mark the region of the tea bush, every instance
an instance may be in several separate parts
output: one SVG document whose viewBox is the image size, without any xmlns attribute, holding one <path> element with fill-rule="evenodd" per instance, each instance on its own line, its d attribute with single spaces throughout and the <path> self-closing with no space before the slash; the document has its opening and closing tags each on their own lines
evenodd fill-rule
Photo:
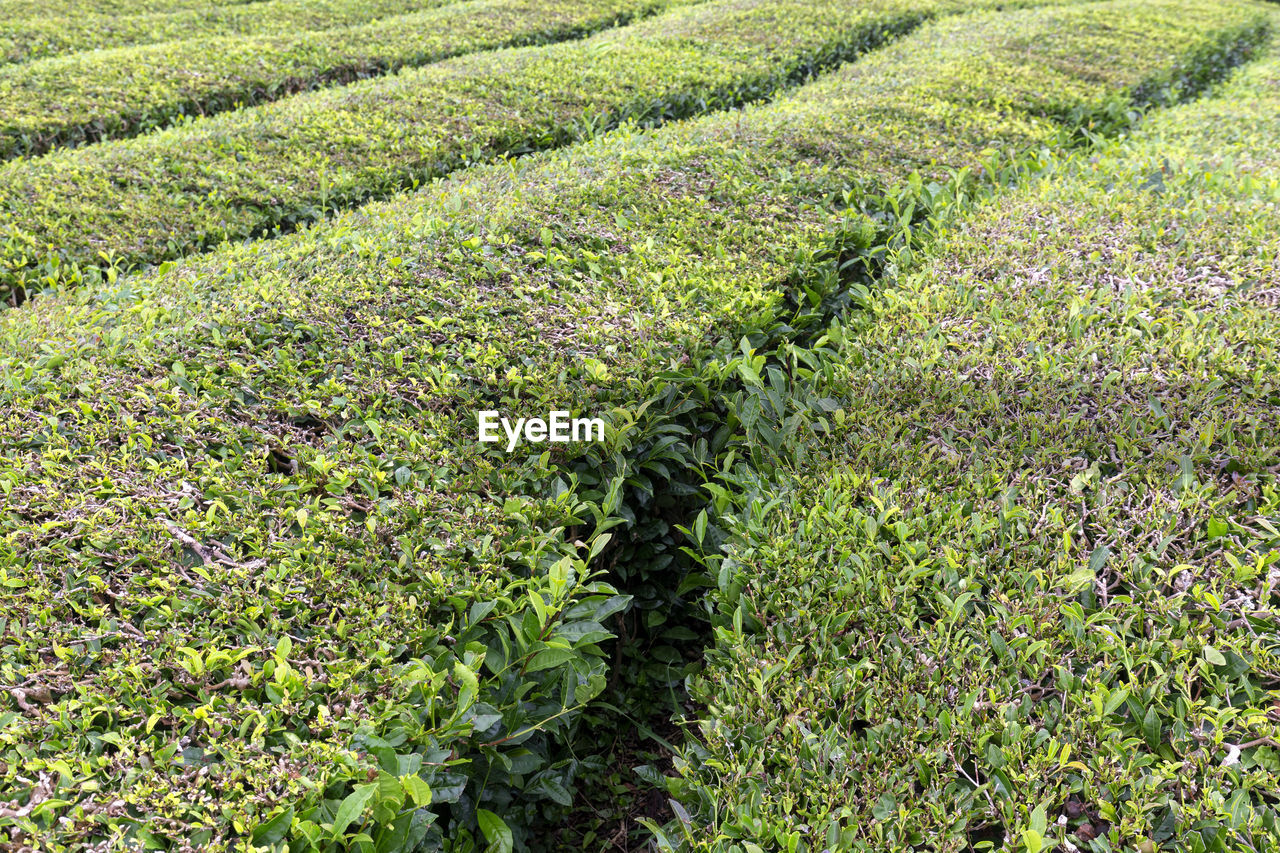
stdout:
<svg viewBox="0 0 1280 853">
<path fill-rule="evenodd" d="M 197 9 L 208 9 L 211 0 L 0 0 L 0 14 L 9 19 L 19 19 L 37 17 L 44 15 L 65 15 L 73 12 L 84 15 L 161 13 Z M 230 0 L 219 5 L 228 6 L 257 1 L 255 0 Z"/>
<path fill-rule="evenodd" d="M 562 748 L 583 706 L 603 687 L 612 616 L 627 606 L 600 557 L 666 534 L 636 528 L 645 498 L 678 467 L 717 464 L 723 440 L 680 430 L 676 416 L 706 402 L 681 389 L 714 340 L 774 327 L 798 281 L 818 282 L 845 249 L 864 248 L 875 228 L 857 209 L 909 172 L 979 162 L 986 145 L 1060 146 L 1075 122 L 1109 128 L 1147 97 L 1219 75 L 1261 37 L 1267 22 L 1248 5 L 1114 0 L 1106 3 L 948 19 L 777 102 L 642 133 L 630 128 L 571 149 L 466 172 L 389 203 L 371 205 L 274 240 L 230 245 L 196 259 L 39 300 L 0 316 L 0 489 L 6 497 L 0 515 L 0 678 L 8 689 L 0 716 L 0 827 L 16 843 L 37 839 L 46 850 L 133 844 L 167 849 L 470 849 L 524 845 L 539 813 L 569 803 L 583 760 Z M 475 442 L 474 411 L 490 408 L 526 415 L 558 409 L 605 414 L 611 426 L 605 443 L 567 451 L 534 444 L 510 455 Z M 675 390 L 652 419 L 633 401 Z M 644 554 L 655 574 L 670 554 Z M 1098 55 L 1087 67 L 1070 60 L 1088 49 Z M 750 358 L 732 369 L 751 377 Z"/>
<path fill-rule="evenodd" d="M 43 15 L 76 12 L 83 14 L 163 13 L 195 9 L 206 9 L 211 5 L 210 0 L 0 0 L 0 13 L 11 18 L 28 18 Z M 228 6 L 258 1 L 254 0 L 230 0 L 219 5 Z"/>
<path fill-rule="evenodd" d="M 666 827 L 663 847 L 719 851 L 912 849 L 1268 851 L 1280 850 L 1276 782 L 1280 769 L 1280 644 L 1276 612 L 1280 566 L 1276 322 L 1280 189 L 1280 52 L 1205 101 L 1154 113 L 1131 138 L 1097 153 L 1052 165 L 1046 177 L 938 227 L 938 243 L 920 260 L 901 257 L 888 287 L 818 343 L 826 354 L 812 394 L 829 397 L 829 435 L 801 442 L 789 472 L 725 509 L 736 535 L 717 571 L 715 645 L 692 693 L 706 707 L 672 788 L 686 820 Z"/>
<path fill-rule="evenodd" d="M 771 96 L 779 86 L 856 55 L 942 11 L 965 7 L 965 0 L 882 0 L 853 4 L 835 0 L 716 0 L 680 9 L 578 42 L 466 56 L 380 78 L 220 115 L 138 138 L 0 164 L 0 285 L 20 291 L 78 279 L 81 265 L 152 263 L 219 242 L 310 221 L 335 208 L 386 195 L 471 163 L 565 144 L 630 120 L 650 124 Z"/>
<path fill-rule="evenodd" d="M 60 2 L 4 4 L 14 9 L 8 14 L 0 14 L 0 62 L 16 62 L 97 49 L 164 42 L 201 36 L 285 34 L 353 25 L 442 5 L 449 0 L 265 0 L 261 2 L 197 3 L 180 0 L 138 4 L 96 1 L 89 10 L 77 3 L 60 10 Z"/>
<path fill-rule="evenodd" d="M 144 134 L 184 116 L 205 115 L 254 103 L 274 100 L 302 90 L 374 76 L 480 50 L 557 41 L 577 37 L 672 4 L 661 0 L 520 0 L 474 0 L 347 28 L 265 37 L 206 37 L 110 51 L 101 51 L 0 68 L 0 158 L 44 153 L 55 146 Z"/>
</svg>

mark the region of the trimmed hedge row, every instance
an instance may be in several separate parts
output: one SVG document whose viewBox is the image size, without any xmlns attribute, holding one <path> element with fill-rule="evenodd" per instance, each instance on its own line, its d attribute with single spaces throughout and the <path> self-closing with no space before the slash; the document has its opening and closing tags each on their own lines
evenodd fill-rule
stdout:
<svg viewBox="0 0 1280 853">
<path fill-rule="evenodd" d="M 1262 21 L 1246 5 L 1119 0 L 1095 5 L 952 19 L 779 103 L 644 133 L 614 133 L 577 148 L 470 172 L 273 241 L 238 244 L 176 266 L 36 302 L 0 317 L 5 356 L 0 374 L 0 587 L 0 679 L 13 688 L 0 715 L 0 829 L 58 850 L 100 841 L 228 849 L 247 840 L 294 849 L 477 849 L 482 839 L 508 850 L 547 805 L 567 802 L 582 761 L 558 752 L 581 706 L 603 686 L 608 616 L 627 604 L 592 572 L 606 529 L 621 543 L 655 538 L 624 523 L 669 467 L 717 453 L 716 439 L 638 430 L 635 403 L 662 385 L 659 373 L 717 337 L 771 324 L 786 302 L 785 282 L 828 268 L 834 234 L 866 231 L 847 211 L 848 191 L 869 173 L 891 180 L 934 161 L 973 161 L 987 144 L 1054 144 L 1061 131 L 1044 117 L 1073 100 L 1082 119 L 1132 104 L 1125 94 L 1153 81 L 1206 72 L 1209 55 L 1234 56 L 1256 38 Z M 475 442 L 475 411 L 493 408 L 515 417 L 560 409 L 609 417 L 607 441 L 570 451 L 533 444 L 510 455 Z M 1093 45 L 1105 60 L 1084 69 L 1068 59 Z M 1008 108 L 1009 79 L 1023 98 L 1020 112 Z M 886 102 L 913 106 L 898 113 L 876 111 Z"/>
<path fill-rule="evenodd" d="M 668 827 L 669 847 L 703 850 L 1078 850 L 1275 851 L 1280 849 L 1280 605 L 1280 421 L 1277 417 L 1280 167 L 1280 50 L 1210 100 L 1153 114 L 1135 136 L 1099 154 L 1061 164 L 1050 176 L 943 227 L 941 244 L 823 342 L 830 355 L 814 393 L 831 397 L 831 436 L 801 445 L 808 458 L 759 497 L 778 501 L 768 518 L 738 511 L 737 536 L 720 568 L 715 647 L 692 692 L 706 709 L 674 790 L 689 814 L 688 828 Z"/>
<path fill-rule="evenodd" d="M 578 42 L 463 57 L 381 78 L 216 116 L 143 137 L 0 164 L 0 225 L 7 237 L 0 249 L 0 284 L 19 291 L 77 280 L 81 266 L 111 262 L 126 266 L 163 260 L 209 245 L 319 218 L 327 211 L 406 188 L 473 162 L 561 145 L 629 120 L 647 123 L 708 111 L 771 95 L 779 85 L 859 53 L 931 15 L 964 7 L 960 0 L 881 0 L 852 4 L 839 0 L 717 0 L 685 8 Z"/>
<path fill-rule="evenodd" d="M 42 15 L 91 14 L 128 14 L 159 13 L 208 8 L 214 4 L 212 0 L 92 0 L 88 3 L 83 0 L 0 0 L 0 16 L 10 19 L 38 17 Z M 226 6 L 259 1 L 254 0 L 226 0 L 216 5 Z"/>
<path fill-rule="evenodd" d="M 667 0 L 473 0 L 348 28 L 261 38 L 206 38 L 62 57 L 0 68 L 0 158 L 41 154 L 54 147 L 143 134 L 183 116 L 202 115 L 280 98 L 305 89 L 372 76 L 449 57 L 493 48 L 551 42 L 581 36 L 673 4 Z"/>
<path fill-rule="evenodd" d="M 156 11 L 130 8 L 116 10 L 95 8 L 89 15 L 82 9 L 70 9 L 60 15 L 54 8 L 32 9 L 27 17 L 0 16 L 0 63 L 15 63 L 81 51 L 215 36 L 285 34 L 353 25 L 442 5 L 450 0 L 265 0 L 226 4 L 178 4 L 173 8 L 157 7 Z"/>
</svg>

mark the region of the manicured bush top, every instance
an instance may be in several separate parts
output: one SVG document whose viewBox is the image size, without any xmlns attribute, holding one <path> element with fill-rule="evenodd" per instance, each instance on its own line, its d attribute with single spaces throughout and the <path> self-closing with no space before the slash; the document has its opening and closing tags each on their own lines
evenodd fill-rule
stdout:
<svg viewBox="0 0 1280 853">
<path fill-rule="evenodd" d="M 1277 286 L 1280 282 L 1280 154 L 1280 54 L 1274 54 L 1209 100 L 1153 114 L 1133 138 L 1096 156 L 1060 165 L 1050 176 L 951 225 L 939 246 L 827 343 L 837 351 L 830 382 L 815 391 L 835 399 L 831 438 L 810 444 L 806 462 L 781 484 L 781 504 L 766 521 L 743 527 L 722 572 L 715 651 L 693 695 L 707 706 L 679 794 L 692 818 L 690 850 L 982 849 L 981 841 L 1008 850 L 1277 850 L 1276 781 L 1280 768 L 1278 576 L 1280 489 L 1277 484 Z"/>
<path fill-rule="evenodd" d="M 204 115 L 256 102 L 274 100 L 300 90 L 371 76 L 479 50 L 571 38 L 670 5 L 663 0 L 472 0 L 346 28 L 260 37 L 229 36 L 192 38 L 181 41 L 78 54 L 0 68 L 0 158 L 43 153 L 56 145 L 139 135 L 185 115 Z"/>
<path fill-rule="evenodd" d="M 172 12 L 190 10 L 209 9 L 216 4 L 210 0 L 87 0 L 9 0 L 0 0 L 0 14 L 6 18 L 17 19 L 39 17 L 43 15 L 76 13 L 82 15 L 131 13 L 135 14 Z M 215 5 L 229 6 L 241 3 L 257 2 L 257 0 L 226 0 Z"/>
<path fill-rule="evenodd" d="M 285 34 L 357 24 L 441 5 L 449 0 L 270 0 L 221 4 L 180 2 L 132 5 L 116 9 L 111 1 L 87 10 L 83 8 L 60 10 L 43 4 L 0 16 L 0 62 L 17 62 L 95 49 L 173 41 L 199 36 Z"/>
<path fill-rule="evenodd" d="M 291 97 L 275 103 L 224 114 L 142 137 L 0 165 L 0 224 L 10 236 L 0 248 L 0 282 L 74 280 L 77 265 L 102 263 L 103 256 L 127 264 L 154 262 L 195 249 L 316 218 L 329 209 L 388 194 L 472 162 L 564 144 L 629 119 L 655 123 L 769 96 L 782 84 L 858 54 L 936 13 L 965 6 L 955 0 L 881 0 L 852 4 L 839 0 L 719 0 L 683 8 L 579 42 L 466 56 L 388 77 Z"/>
<path fill-rule="evenodd" d="M 1120 0 L 1088 7 L 982 15 L 932 25 L 894 51 L 901 88 L 869 87 L 856 65 L 778 102 L 643 133 L 628 129 L 571 149 L 478 169 L 277 239 L 230 245 L 197 259 L 34 301 L 0 318 L 0 614 L 0 681 L 14 688 L 0 711 L 0 787 L 15 794 L 0 827 L 54 849 L 134 840 L 216 851 L 247 841 L 336 851 L 361 840 L 390 851 L 433 838 L 457 851 L 522 831 L 542 808 L 569 801 L 579 762 L 557 752 L 581 707 L 604 686 L 609 618 L 627 602 L 588 573 L 601 541 L 585 533 L 618 521 L 618 475 L 642 482 L 641 452 L 654 471 L 697 454 L 683 436 L 634 435 L 634 402 L 659 388 L 664 370 L 698 358 L 705 343 L 773 324 L 793 279 L 828 268 L 841 239 L 857 239 L 870 227 L 846 208 L 913 170 L 974 162 L 986 145 L 1057 145 L 1068 113 L 1083 123 L 1108 117 L 1144 88 L 1243 54 L 1264 21 L 1241 6 Z M 607 441 L 567 452 L 528 445 L 511 456 L 475 441 L 475 410 L 530 415 L 557 408 L 607 417 Z M 732 7 L 732 16 L 653 19 L 673 40 L 739 19 L 763 20 L 765 6 Z M 746 40 L 777 48 L 775 36 L 742 25 L 721 50 L 755 56 Z M 1074 40 L 1106 59 L 1085 68 L 1058 61 Z M 600 55 L 625 54 L 622 37 L 594 42 Z M 1093 14 L 1106 14 L 1114 28 L 1090 31 Z M 1132 39 L 1130 19 L 1141 21 L 1146 39 Z M 877 111 L 886 99 L 913 109 Z"/>
</svg>

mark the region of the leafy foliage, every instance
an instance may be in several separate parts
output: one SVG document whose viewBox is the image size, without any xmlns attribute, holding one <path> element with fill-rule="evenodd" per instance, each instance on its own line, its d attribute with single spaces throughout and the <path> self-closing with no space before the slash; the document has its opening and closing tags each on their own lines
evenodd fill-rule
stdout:
<svg viewBox="0 0 1280 853">
<path fill-rule="evenodd" d="M 844 285 L 840 266 L 866 258 L 888 214 L 883 191 L 920 171 L 916 194 L 949 170 L 984 163 L 987 146 L 1054 147 L 1070 141 L 1073 121 L 1108 130 L 1155 94 L 1243 58 L 1267 22 L 1250 4 L 1114 2 L 948 19 L 779 101 L 643 132 L 630 127 L 569 149 L 473 170 L 276 239 L 227 245 L 197 258 L 36 300 L 0 317 L 0 492 L 1 679 L 10 690 L 0 717 L 0 822 L 13 839 L 65 850 L 93 843 L 175 849 L 511 849 L 526 845 L 535 819 L 570 802 L 586 762 L 567 749 L 584 707 L 605 687 L 607 642 L 634 589 L 639 609 L 657 614 L 672 597 L 670 566 L 680 548 L 716 550 L 724 531 L 710 513 L 682 519 L 704 470 L 737 471 L 731 452 L 764 477 L 803 424 L 773 421 L 789 404 L 754 340 L 813 334 L 813 319 Z M 917 22 L 919 7 L 862 12 L 783 4 L 695 6 L 575 47 L 490 54 L 483 61 L 520 63 L 511 77 L 531 88 L 547 56 L 574 58 L 580 97 L 616 96 L 607 76 L 649 86 L 639 55 L 706 61 L 698 85 L 771 87 Z M 556 409 L 606 414 L 606 442 L 567 451 L 528 447 L 510 456 L 475 443 L 474 410 L 534 414 Z M 462 86 L 478 58 L 450 64 L 457 114 L 478 122 L 499 104 Z M 711 508 L 727 512 L 733 496 L 723 489 Z M 1087 67 L 1071 60 L 1089 47 L 1098 55 Z M 38 161 L 71 163 L 90 149 Z"/>
<path fill-rule="evenodd" d="M 1280 198 L 1280 162 L 1270 141 L 1280 129 L 1280 62 L 1274 53 L 1223 92 L 1195 105 L 1154 113 L 1132 138 L 1089 157 L 1048 164 L 1045 178 L 957 220 L 938 222 L 939 244 L 920 260 L 901 259 L 894 285 L 818 342 L 827 355 L 813 391 L 833 400 L 828 436 L 796 441 L 804 460 L 724 515 L 737 534 L 718 572 L 716 646 L 694 692 L 707 709 L 673 790 L 692 817 L 666 830 L 670 846 L 722 850 L 902 849 L 923 843 L 940 850 L 1276 850 L 1280 733 L 1276 617 L 1280 508 L 1276 477 L 1275 288 L 1280 251 L 1273 213 Z"/>
<path fill-rule="evenodd" d="M 0 62 L 12 63 L 91 50 L 205 37 L 284 34 L 349 26 L 442 5 L 449 0 L 246 0 L 216 4 L 201 0 L 92 0 L 88 4 L 67 0 L 8 0 L 0 5 Z"/>
<path fill-rule="evenodd" d="M 0 286 L 40 289 L 80 279 L 82 266 L 124 266 L 157 261 L 220 242 L 314 220 L 332 209 L 389 194 L 472 163 L 563 145 L 628 121 L 657 123 L 771 96 L 779 86 L 859 54 L 937 12 L 965 6 L 956 0 L 882 0 L 853 4 L 831 0 L 716 0 L 686 7 L 578 42 L 465 56 L 421 68 L 212 117 L 142 137 L 0 164 L 0 225 L 7 237 L 0 247 Z"/>
<path fill-rule="evenodd" d="M 208 7 L 208 0 L 0 0 L 0 12 L 8 18 L 19 19 L 76 12 L 88 15 L 98 15 L 134 13 L 140 14 L 174 12 Z M 229 6 L 254 0 L 232 0 L 222 5 Z"/>
<path fill-rule="evenodd" d="M 374 76 L 480 50 L 548 42 L 576 37 L 672 4 L 659 0 L 520 0 L 472 0 L 349 27 L 248 38 L 240 36 L 202 37 L 118 50 L 92 52 L 0 68 L 0 157 L 41 155 L 56 146 L 141 135 L 186 117 L 195 117 L 285 97 L 298 91 Z"/>
</svg>

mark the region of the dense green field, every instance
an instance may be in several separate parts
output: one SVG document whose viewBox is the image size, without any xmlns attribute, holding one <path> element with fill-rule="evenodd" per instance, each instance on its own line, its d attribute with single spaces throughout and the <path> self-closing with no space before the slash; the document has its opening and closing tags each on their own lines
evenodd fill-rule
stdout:
<svg viewBox="0 0 1280 853">
<path fill-rule="evenodd" d="M 201 116 L 256 102 L 275 100 L 293 92 L 437 61 L 448 57 L 486 49 L 567 39 L 676 4 L 665 0 L 472 0 L 356 26 L 257 38 L 202 37 L 111 51 L 84 53 L 37 62 L 0 67 L 0 93 L 7 108 L 0 120 L 0 158 L 44 153 L 56 145 L 138 135 L 185 116 Z"/>
<path fill-rule="evenodd" d="M 1276 311 L 1280 270 L 1280 151 L 1280 51 L 1204 102 L 1151 115 L 1134 137 L 1089 159 L 1055 160 L 1048 176 L 950 219 L 925 259 L 906 267 L 861 313 L 827 332 L 833 356 L 816 390 L 837 402 L 829 433 L 805 445 L 802 459 L 752 497 L 780 502 L 767 519 L 744 517 L 719 577 L 716 649 L 693 694 L 708 710 L 677 790 L 699 820 L 693 847 L 719 850 L 728 838 L 753 838 L 767 849 L 837 847 L 964 849 L 976 839 L 1007 835 L 1027 848 L 1094 836 L 1109 849 L 1276 850 L 1280 845 L 1277 797 L 1280 661 L 1274 600 L 1280 575 L 1280 513 Z"/>
<path fill-rule="evenodd" d="M 1276 656 L 1280 531 L 1276 309 L 1280 291 L 1280 14 L 1252 0 L 703 0 L 476 0 L 403 15 L 366 2 L 340 7 L 371 22 L 296 38 L 283 3 L 98 3 L 121 20 L 193 15 L 204 37 L 0 67 L 8 162 L 0 165 L 0 343 L 0 848 L 23 850 L 985 850 L 1280 850 L 1280 670 Z M 476 440 L 480 410 L 530 417 L 561 409 L 605 420 L 603 441 L 506 447 Z M 50 18 L 61 4 L 0 0 L 0 13 Z"/>
<path fill-rule="evenodd" d="M 185 2 L 147 4 L 130 2 L 92 3 L 86 9 L 69 5 L 64 10 L 57 2 L 44 9 L 29 1 L 16 7 L 0 26 L 0 55 L 4 61 L 13 62 L 103 48 L 159 43 L 195 37 L 208 38 L 226 35 L 246 36 L 293 33 L 353 25 L 444 5 L 450 0 L 256 0 L 226 4 Z"/>
<path fill-rule="evenodd" d="M 843 0 L 707 0 L 578 42 L 466 56 L 402 73 L 208 118 L 135 139 L 0 164 L 0 221 L 10 236 L 0 249 L 0 285 L 18 291 L 79 279 L 86 264 L 155 262 L 212 244 L 313 220 L 329 209 L 386 195 L 475 162 L 562 145 L 629 121 L 649 124 L 740 104 L 862 51 L 940 11 L 962 7 L 962 0 L 875 0 L 851 5 Z"/>
</svg>

